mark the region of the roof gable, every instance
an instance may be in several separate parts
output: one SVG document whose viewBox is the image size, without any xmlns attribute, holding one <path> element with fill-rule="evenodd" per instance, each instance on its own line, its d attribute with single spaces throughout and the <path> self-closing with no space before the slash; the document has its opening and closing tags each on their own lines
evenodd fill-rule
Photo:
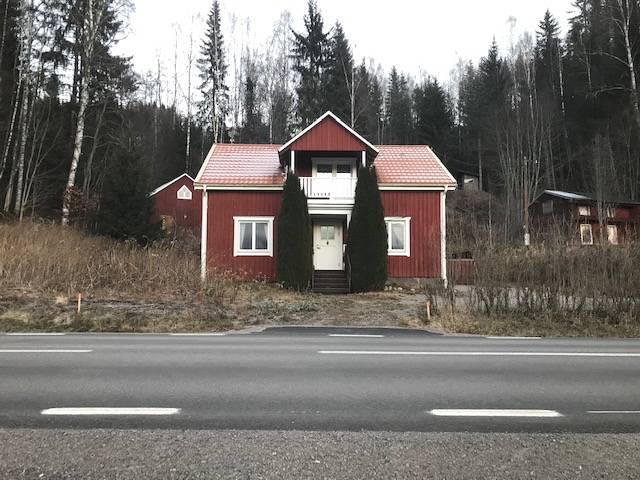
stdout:
<svg viewBox="0 0 640 480">
<path fill-rule="evenodd" d="M 177 181 L 178 181 L 184 177 L 186 177 L 192 182 L 194 182 L 194 180 L 189 174 L 185 173 L 183 173 L 183 174 L 158 187 L 151 192 L 150 191 L 149 196 L 152 196 L 171 185 Z"/>
<path fill-rule="evenodd" d="M 281 153 L 287 150 L 320 151 L 360 151 L 367 150 L 377 153 L 377 148 L 335 116 L 332 112 L 328 111 L 314 122 L 282 146 L 278 151 Z"/>
</svg>

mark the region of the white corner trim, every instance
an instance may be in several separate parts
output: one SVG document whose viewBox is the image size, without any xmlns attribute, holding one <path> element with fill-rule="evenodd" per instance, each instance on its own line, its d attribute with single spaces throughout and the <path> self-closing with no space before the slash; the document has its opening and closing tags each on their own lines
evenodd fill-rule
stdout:
<svg viewBox="0 0 640 480">
<path fill-rule="evenodd" d="M 440 225 L 441 233 L 440 231 L 441 243 L 441 277 L 443 281 L 445 288 L 447 287 L 447 273 L 446 250 L 446 196 L 447 188 L 440 194 Z"/>
<path fill-rule="evenodd" d="M 233 216 L 234 224 L 234 257 L 249 256 L 264 256 L 273 257 L 273 242 L 274 234 L 273 230 L 274 218 L 273 216 Z M 240 222 L 267 222 L 267 250 L 242 250 L 240 247 Z M 255 235 L 255 224 L 252 228 Z"/>
<path fill-rule="evenodd" d="M 405 248 L 402 250 L 392 250 L 390 242 L 390 231 L 387 232 L 388 240 L 388 256 L 397 256 L 410 257 L 410 231 L 410 227 L 411 217 L 385 217 L 385 223 L 387 222 L 404 223 L 405 243 Z"/>
<path fill-rule="evenodd" d="M 324 120 L 325 118 L 330 117 L 336 121 L 341 126 L 372 150 L 377 153 L 380 151 L 377 148 L 346 124 L 330 111 L 327 111 L 307 127 L 279 148 L 278 152 L 280 153 L 288 148 L 292 144 Z"/>
<path fill-rule="evenodd" d="M 156 188 L 156 189 L 149 193 L 149 196 L 153 196 L 159 192 L 164 189 L 186 176 L 188 178 L 193 182 L 194 182 L 194 180 L 191 176 L 186 173 L 183 173 L 183 174 Z"/>
<path fill-rule="evenodd" d="M 202 206 L 201 235 L 201 279 L 203 282 L 206 280 L 207 272 L 207 245 L 208 237 L 207 239 L 208 217 L 208 195 L 206 190 L 204 190 L 202 196 Z"/>
</svg>

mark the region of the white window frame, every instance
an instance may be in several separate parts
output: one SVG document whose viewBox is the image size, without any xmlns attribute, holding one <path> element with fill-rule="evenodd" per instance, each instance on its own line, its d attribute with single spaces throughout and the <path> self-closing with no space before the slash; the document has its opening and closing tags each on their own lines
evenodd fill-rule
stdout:
<svg viewBox="0 0 640 480">
<path fill-rule="evenodd" d="M 385 217 L 385 222 L 387 229 L 387 234 L 388 256 L 403 256 L 410 257 L 410 225 L 411 217 Z M 405 244 L 403 249 L 391 249 L 391 232 L 390 223 L 400 223 L 404 225 L 405 240 Z"/>
<path fill-rule="evenodd" d="M 357 177 L 357 162 L 355 158 L 349 157 L 340 158 L 332 157 L 316 157 L 312 159 L 312 177 L 317 177 L 317 168 L 318 164 L 328 164 L 332 166 L 332 172 L 331 177 L 336 178 L 338 174 L 337 171 L 337 164 L 347 164 L 351 165 L 351 178 Z M 329 178 L 328 176 L 323 178 Z"/>
<path fill-rule="evenodd" d="M 241 217 L 234 216 L 234 256 L 266 256 L 273 257 L 273 227 L 274 217 L 270 216 L 263 216 Z M 267 250 L 255 250 L 255 223 L 263 223 L 267 222 Z M 253 223 L 252 230 L 252 244 L 253 248 L 249 250 L 240 248 L 240 223 Z"/>
<path fill-rule="evenodd" d="M 591 207 L 586 205 L 579 205 L 578 208 L 578 214 L 581 216 L 590 216 L 591 214 Z"/>
<path fill-rule="evenodd" d="M 606 210 L 606 214 L 607 218 L 609 218 L 614 219 L 616 215 L 616 208 L 614 207 L 607 207 Z"/>
<path fill-rule="evenodd" d="M 580 224 L 580 236 L 581 244 L 584 245 L 593 245 L 593 228 L 591 224 Z M 589 234 L 590 240 L 589 242 L 585 242 L 584 233 L 583 235 L 583 230 L 587 229 L 584 227 L 588 227 Z"/>
<path fill-rule="evenodd" d="M 618 227 L 614 224 L 610 224 L 608 225 L 607 226 L 607 240 L 609 244 L 614 245 L 618 245 L 619 243 Z M 613 231 L 613 236 L 612 234 Z"/>
<path fill-rule="evenodd" d="M 177 199 L 180 200 L 192 200 L 192 191 L 185 185 L 183 185 L 177 192 Z M 189 192 L 187 193 L 184 192 Z"/>
</svg>

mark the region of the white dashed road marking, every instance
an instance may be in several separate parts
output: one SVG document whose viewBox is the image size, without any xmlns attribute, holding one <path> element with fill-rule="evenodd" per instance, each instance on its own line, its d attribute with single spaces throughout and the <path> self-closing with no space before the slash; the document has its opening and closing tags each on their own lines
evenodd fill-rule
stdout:
<svg viewBox="0 0 640 480">
<path fill-rule="evenodd" d="M 586 412 L 592 414 L 640 414 L 640 410 L 595 410 L 591 411 Z"/>
<path fill-rule="evenodd" d="M 538 340 L 542 338 L 543 337 L 535 336 L 487 336 L 484 338 L 494 340 Z"/>
<path fill-rule="evenodd" d="M 330 334 L 327 336 L 332 337 L 348 337 L 353 338 L 351 337 L 370 338 L 383 338 L 384 336 L 385 335 L 373 334 Z"/>
<path fill-rule="evenodd" d="M 14 333 L 7 333 L 4 335 L 9 336 L 64 336 L 65 334 L 66 333 L 58 332 L 23 332 L 25 333 L 20 332 L 16 332 Z"/>
<path fill-rule="evenodd" d="M 90 353 L 94 351 L 90 349 L 0 349 L 0 354 L 5 353 Z"/>
<path fill-rule="evenodd" d="M 171 333 L 168 335 L 173 336 L 224 336 L 227 334 L 223 333 Z"/>
<path fill-rule="evenodd" d="M 435 416 L 460 417 L 528 417 L 545 418 L 562 417 L 563 415 L 554 410 L 526 409 L 434 409 L 427 412 Z"/>
<path fill-rule="evenodd" d="M 51 408 L 40 411 L 42 415 L 59 416 L 92 416 L 135 415 L 153 416 L 174 415 L 180 412 L 180 408 L 139 408 L 91 407 L 74 407 L 72 408 Z"/>
</svg>

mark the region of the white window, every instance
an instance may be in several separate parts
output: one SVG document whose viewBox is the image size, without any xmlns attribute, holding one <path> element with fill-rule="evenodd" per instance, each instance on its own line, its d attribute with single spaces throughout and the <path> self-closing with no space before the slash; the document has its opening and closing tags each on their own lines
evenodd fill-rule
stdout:
<svg viewBox="0 0 640 480">
<path fill-rule="evenodd" d="M 324 158 L 322 159 L 312 159 L 312 175 L 315 177 L 327 178 L 331 177 L 344 178 L 349 178 L 357 176 L 355 168 L 356 164 L 355 160 L 347 158 Z"/>
<path fill-rule="evenodd" d="M 385 219 L 387 229 L 388 241 L 388 255 L 395 256 L 410 256 L 410 217 L 403 217 L 399 218 L 389 217 Z"/>
<path fill-rule="evenodd" d="M 580 216 L 589 216 L 590 214 L 590 207 L 588 206 L 579 206 L 578 208 L 578 212 Z"/>
<path fill-rule="evenodd" d="M 234 217 L 234 256 L 273 256 L 273 217 Z"/>
<path fill-rule="evenodd" d="M 542 208 L 543 214 L 549 214 L 553 213 L 553 200 L 548 200 L 544 202 L 543 201 Z"/>
<path fill-rule="evenodd" d="M 617 226 L 615 225 L 608 225 L 607 228 L 607 234 L 608 242 L 613 245 L 618 245 L 618 233 Z"/>
<path fill-rule="evenodd" d="M 616 210 L 614 207 L 607 207 L 606 211 L 607 217 L 608 218 L 615 218 Z"/>
<path fill-rule="evenodd" d="M 192 198 L 192 193 L 190 189 L 185 185 L 183 185 L 177 192 L 177 199 L 182 200 L 191 200 Z"/>
<path fill-rule="evenodd" d="M 592 225 L 590 224 L 581 224 L 580 227 L 580 233 L 581 241 L 582 245 L 591 245 L 593 244 L 593 240 Z"/>
</svg>

